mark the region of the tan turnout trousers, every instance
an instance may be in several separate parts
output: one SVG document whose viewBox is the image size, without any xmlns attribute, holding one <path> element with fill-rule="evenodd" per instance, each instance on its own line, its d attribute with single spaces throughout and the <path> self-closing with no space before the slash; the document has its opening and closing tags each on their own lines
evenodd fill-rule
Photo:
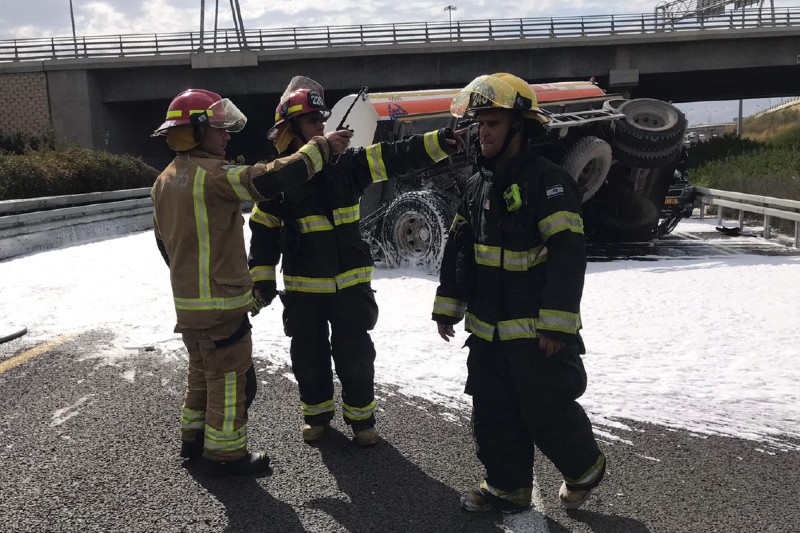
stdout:
<svg viewBox="0 0 800 533">
<path fill-rule="evenodd" d="M 187 386 L 181 421 L 181 432 L 183 441 L 193 441 L 204 431 L 204 457 L 210 460 L 221 461 L 234 460 L 247 455 L 247 413 L 246 406 L 247 372 L 252 365 L 252 338 L 249 330 L 235 343 L 219 348 L 215 342 L 227 339 L 241 326 L 243 318 L 203 330 L 184 331 L 182 335 L 189 354 Z M 250 387 L 255 390 L 255 382 Z"/>
</svg>

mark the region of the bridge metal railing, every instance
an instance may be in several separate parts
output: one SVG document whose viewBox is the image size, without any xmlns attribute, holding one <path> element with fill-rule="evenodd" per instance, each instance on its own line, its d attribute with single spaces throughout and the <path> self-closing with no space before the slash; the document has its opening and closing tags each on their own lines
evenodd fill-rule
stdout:
<svg viewBox="0 0 800 533">
<path fill-rule="evenodd" d="M 793 221 L 795 230 L 794 239 L 794 248 L 800 248 L 800 201 L 719 190 L 715 189 L 697 188 L 696 190 L 701 201 L 700 214 L 702 220 L 705 215 L 705 209 L 708 204 L 718 206 L 717 215 L 717 224 L 721 227 L 723 219 L 723 208 L 738 210 L 739 229 L 744 229 L 744 213 L 748 212 L 762 215 L 764 220 L 764 239 L 771 239 L 771 230 L 770 223 L 772 217 Z"/>
<path fill-rule="evenodd" d="M 17 39 L 0 41 L 0 62 L 39 61 L 74 58 L 131 57 L 173 54 L 186 54 L 199 51 L 214 52 L 251 50 L 256 51 L 459 42 L 476 42 L 527 39 L 556 39 L 560 38 L 652 34 L 671 32 L 727 30 L 800 26 L 800 8 L 787 7 L 768 11 L 754 8 L 703 18 L 669 18 L 661 14 L 626 14 L 568 17 L 475 20 L 445 22 L 418 22 L 360 25 L 254 29 L 241 34 L 231 29 L 222 29 L 215 32 L 199 32 L 185 32 L 161 34 L 127 34 L 111 36 L 93 36 Z"/>
</svg>

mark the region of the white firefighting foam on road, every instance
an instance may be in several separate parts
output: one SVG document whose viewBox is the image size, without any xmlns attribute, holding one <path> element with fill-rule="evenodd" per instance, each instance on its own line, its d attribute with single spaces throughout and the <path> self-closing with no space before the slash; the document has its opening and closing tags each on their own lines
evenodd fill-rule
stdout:
<svg viewBox="0 0 800 533">
<path fill-rule="evenodd" d="M 630 442 L 633 436 L 622 421 L 630 419 L 694 431 L 757 440 L 772 449 L 798 449 L 800 441 L 800 347 L 797 342 L 797 318 L 800 312 L 800 258 L 741 255 L 645 262 L 621 261 L 588 264 L 582 311 L 589 388 L 581 401 L 598 429 L 600 439 Z M 38 254 L 0 263 L 0 279 L 4 279 L 0 309 L 0 324 L 28 325 L 28 339 L 47 339 L 60 333 L 101 329 L 112 331 L 117 337 L 100 355 L 102 362 L 111 364 L 138 352 L 124 347 L 152 346 L 165 357 L 183 357 L 183 346 L 172 330 L 174 323 L 167 270 L 156 248 L 152 233 L 147 232 L 111 240 Z M 469 399 L 464 393 L 466 349 L 461 349 L 466 336 L 461 325 L 451 343 L 442 342 L 429 315 L 437 282 L 434 276 L 411 270 L 376 269 L 374 284 L 381 314 L 373 336 L 377 348 L 376 381 L 401 393 L 433 400 L 462 413 L 469 409 Z M 278 302 L 253 319 L 255 351 L 258 369 L 286 373 L 289 340 L 283 335 Z M 677 231 L 710 227 L 698 221 L 683 221 Z"/>
</svg>

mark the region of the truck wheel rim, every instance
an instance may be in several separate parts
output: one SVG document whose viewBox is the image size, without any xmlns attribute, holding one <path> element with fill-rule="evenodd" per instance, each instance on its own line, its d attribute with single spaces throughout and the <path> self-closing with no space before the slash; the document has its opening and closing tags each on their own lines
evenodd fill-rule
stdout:
<svg viewBox="0 0 800 533">
<path fill-rule="evenodd" d="M 394 226 L 394 242 L 401 257 L 417 257 L 424 256 L 430 248 L 431 244 L 431 229 L 424 216 L 414 211 L 409 211 L 400 215 Z"/>
</svg>

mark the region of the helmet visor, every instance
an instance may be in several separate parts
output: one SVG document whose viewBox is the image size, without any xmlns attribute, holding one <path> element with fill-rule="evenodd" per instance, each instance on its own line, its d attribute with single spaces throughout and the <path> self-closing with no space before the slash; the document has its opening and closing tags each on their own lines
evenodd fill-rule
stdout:
<svg viewBox="0 0 800 533">
<path fill-rule="evenodd" d="M 208 117 L 208 125 L 215 128 L 225 129 L 230 132 L 236 132 L 240 131 L 245 127 L 247 120 L 246 116 L 227 98 L 225 98 L 211 105 L 207 111 Z"/>
<path fill-rule="evenodd" d="M 452 115 L 458 118 L 465 116 L 469 117 L 474 115 L 476 110 L 491 108 L 497 108 L 514 109 L 517 95 L 517 90 L 505 81 L 493 75 L 484 75 L 475 79 L 457 94 L 451 103 L 450 111 Z"/>
<path fill-rule="evenodd" d="M 280 99 L 281 102 L 285 101 L 290 95 L 292 93 L 302 89 L 306 89 L 316 92 L 324 98 L 324 89 L 319 83 L 305 76 L 294 76 L 290 81 Z"/>
</svg>

